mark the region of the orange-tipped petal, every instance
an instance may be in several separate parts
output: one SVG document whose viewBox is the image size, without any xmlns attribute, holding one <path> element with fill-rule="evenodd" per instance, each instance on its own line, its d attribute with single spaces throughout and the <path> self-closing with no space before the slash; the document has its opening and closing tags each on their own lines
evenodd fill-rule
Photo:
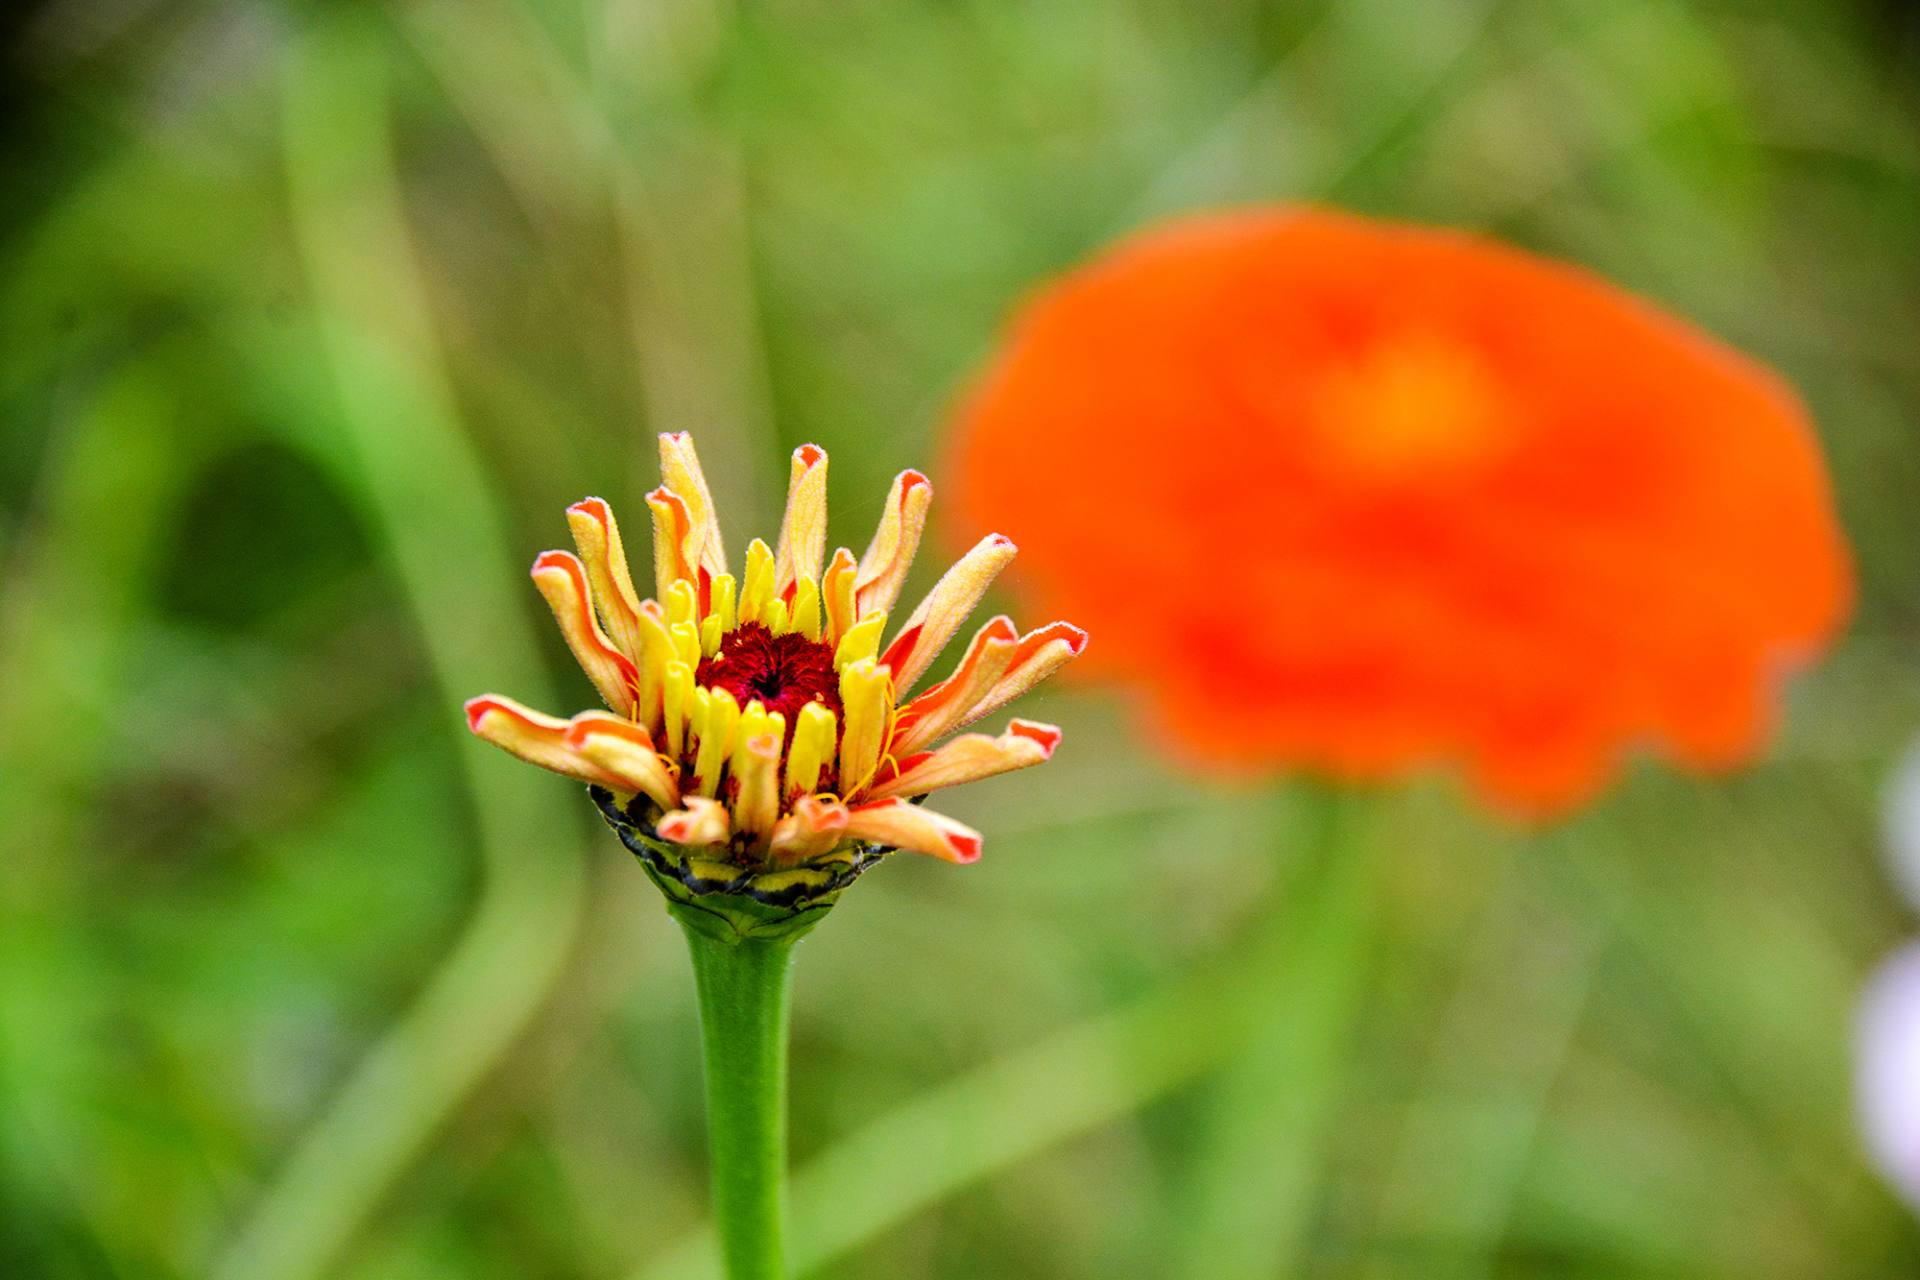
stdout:
<svg viewBox="0 0 1920 1280">
<path fill-rule="evenodd" d="M 692 520 L 684 497 L 663 485 L 648 493 L 645 499 L 652 515 L 657 599 L 666 600 L 674 581 L 698 582 L 697 564 L 687 555 L 692 538 Z"/>
<path fill-rule="evenodd" d="M 899 713 L 888 750 L 899 756 L 919 751 L 971 717 L 972 708 L 990 692 L 1018 651 L 1018 632 L 1011 620 L 1003 615 L 992 619 L 978 631 L 953 674 L 908 703 Z"/>
<path fill-rule="evenodd" d="M 659 438 L 663 486 L 678 495 L 684 504 L 690 522 L 683 556 L 691 567 L 705 569 L 710 577 L 728 572 L 715 507 L 689 433 L 663 433 Z"/>
<path fill-rule="evenodd" d="M 606 501 L 591 496 L 567 508 L 567 518 L 592 591 L 594 605 L 609 638 L 628 658 L 638 662 L 641 656 L 636 617 L 640 605 L 617 524 Z"/>
<path fill-rule="evenodd" d="M 724 805 L 714 799 L 689 795 L 683 799 L 683 807 L 663 814 L 655 828 L 661 839 L 677 845 L 699 847 L 722 845 L 730 840 L 732 832 L 731 821 Z"/>
<path fill-rule="evenodd" d="M 766 840 L 771 834 L 779 815 L 779 776 L 783 729 L 776 723 L 772 730 L 745 739 L 736 750 L 732 764 L 732 771 L 738 790 L 733 802 L 735 828 L 757 842 Z"/>
<path fill-rule="evenodd" d="M 634 662 L 612 645 L 593 613 L 585 567 L 577 557 L 565 551 L 546 551 L 537 558 L 532 569 L 533 580 L 547 602 L 573 654 L 608 706 L 623 714 L 633 713 L 640 676 Z"/>
<path fill-rule="evenodd" d="M 566 734 L 566 746 L 609 775 L 622 780 L 621 790 L 644 793 L 665 811 L 680 805 L 676 768 L 658 753 L 650 734 L 630 722 L 607 713 L 589 711 L 574 717 Z"/>
<path fill-rule="evenodd" d="M 1057 620 L 1026 634 L 1019 639 L 1004 671 L 985 695 L 945 730 L 949 732 L 972 723 L 1002 708 L 1051 675 L 1084 650 L 1088 637 L 1085 631 L 1069 623 Z"/>
<path fill-rule="evenodd" d="M 967 783 L 1008 771 L 1037 765 L 1050 758 L 1062 735 L 1056 726 L 1014 719 L 1002 735 L 966 734 L 934 750 L 907 757 L 888 769 L 866 794 L 873 799 L 919 796 L 938 789 Z"/>
<path fill-rule="evenodd" d="M 780 819 L 774 828 L 769 851 L 770 860 L 776 864 L 792 864 L 829 853 L 844 840 L 848 821 L 848 811 L 845 805 L 833 797 L 806 795 L 796 802 L 791 813 Z"/>
<path fill-rule="evenodd" d="M 826 570 L 821 585 L 824 618 L 822 640 L 830 646 L 837 646 L 843 636 L 858 620 L 855 585 L 858 567 L 849 549 L 837 548 Z"/>
<path fill-rule="evenodd" d="M 945 573 L 903 626 L 880 660 L 893 671 L 897 691 L 907 692 L 961 626 L 999 572 L 1014 558 L 1017 549 L 1010 539 L 994 533 L 981 540 Z"/>
<path fill-rule="evenodd" d="M 786 509 L 777 545 L 775 579 L 777 592 L 785 598 L 801 578 L 819 580 L 824 563 L 827 533 L 827 453 L 816 445 L 806 444 L 796 449 L 792 456 L 789 490 Z"/>
<path fill-rule="evenodd" d="M 857 569 L 854 616 L 858 617 L 873 612 L 890 612 L 897 601 L 921 539 L 932 494 L 930 482 L 918 471 L 906 470 L 894 479 L 881 522 Z"/>
<path fill-rule="evenodd" d="M 529 709 L 511 699 L 495 695 L 485 695 L 468 700 L 464 707 L 472 733 L 525 761 L 579 781 L 625 791 L 637 789 L 575 753 L 565 742 L 570 722 Z"/>
<path fill-rule="evenodd" d="M 980 856 L 982 839 L 979 833 L 955 820 L 900 799 L 894 798 L 864 803 L 849 809 L 845 833 L 848 838 L 867 841 L 899 849 L 922 853 L 954 863 L 964 864 L 976 861 Z"/>
</svg>

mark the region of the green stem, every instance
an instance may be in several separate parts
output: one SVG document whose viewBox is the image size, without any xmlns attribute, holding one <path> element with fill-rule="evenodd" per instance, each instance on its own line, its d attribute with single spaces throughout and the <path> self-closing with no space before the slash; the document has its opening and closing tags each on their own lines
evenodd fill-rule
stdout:
<svg viewBox="0 0 1920 1280">
<path fill-rule="evenodd" d="M 700 1011 L 707 1094 L 714 1218 L 730 1280 L 783 1280 L 782 1239 L 786 1153 L 786 1084 L 793 939 L 724 937 L 684 924 L 694 968 Z"/>
</svg>

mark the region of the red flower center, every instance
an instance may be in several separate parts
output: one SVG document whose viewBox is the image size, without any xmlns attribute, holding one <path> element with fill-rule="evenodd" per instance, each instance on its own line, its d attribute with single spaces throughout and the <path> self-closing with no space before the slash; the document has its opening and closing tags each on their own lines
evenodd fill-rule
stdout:
<svg viewBox="0 0 1920 1280">
<path fill-rule="evenodd" d="M 754 701 L 784 717 L 787 741 L 790 745 L 800 710 L 809 702 L 820 701 L 839 718 L 843 712 L 833 648 L 796 631 L 776 636 L 759 623 L 743 623 L 723 638 L 719 652 L 701 662 L 694 677 L 699 687 L 727 690 L 742 708 Z"/>
</svg>

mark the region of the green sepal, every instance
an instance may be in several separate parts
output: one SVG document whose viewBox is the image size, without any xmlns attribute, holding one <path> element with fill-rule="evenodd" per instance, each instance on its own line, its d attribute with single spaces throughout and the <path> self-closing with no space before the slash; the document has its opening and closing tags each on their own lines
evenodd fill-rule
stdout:
<svg viewBox="0 0 1920 1280">
<path fill-rule="evenodd" d="M 685 926 L 727 943 L 747 939 L 798 939 L 820 921 L 854 880 L 892 853 L 892 849 L 857 841 L 795 867 L 763 870 L 711 856 L 711 852 L 672 844 L 659 838 L 649 801 L 642 795 L 623 808 L 608 790 L 590 786 L 590 794 L 604 818 L 665 897 L 668 911 Z"/>
</svg>

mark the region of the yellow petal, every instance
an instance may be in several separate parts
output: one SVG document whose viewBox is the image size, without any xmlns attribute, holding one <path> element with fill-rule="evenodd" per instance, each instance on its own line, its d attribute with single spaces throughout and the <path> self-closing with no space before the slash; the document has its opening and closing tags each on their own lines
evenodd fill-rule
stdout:
<svg viewBox="0 0 1920 1280">
<path fill-rule="evenodd" d="M 784 727 L 778 713 L 766 717 L 766 731 L 744 738 L 734 755 L 733 772 L 739 788 L 732 804 L 735 830 L 762 845 L 771 834 L 779 814 L 778 776 Z"/>
<path fill-rule="evenodd" d="M 705 569 L 710 579 L 728 571 L 715 508 L 690 435 L 684 432 L 662 434 L 659 438 L 663 484 L 684 501 L 689 524 L 684 556 L 690 566 Z"/>
<path fill-rule="evenodd" d="M 823 609 L 824 613 L 822 639 L 827 644 L 837 647 L 846 631 L 856 623 L 854 584 L 858 565 L 848 548 L 838 548 L 822 580 Z"/>
<path fill-rule="evenodd" d="M 877 613 L 867 616 L 846 631 L 835 652 L 835 667 L 843 671 L 851 663 L 866 659 L 877 658 L 879 644 L 886 622 L 885 615 Z"/>
<path fill-rule="evenodd" d="M 893 699 L 893 684 L 888 670 L 869 657 L 850 664 L 841 673 L 840 686 L 844 720 L 840 749 L 840 792 L 850 798 L 859 795 L 877 768 L 888 732 Z"/>
<path fill-rule="evenodd" d="M 586 569 L 595 607 L 609 637 L 630 659 L 639 661 L 640 652 L 636 618 L 640 601 L 635 589 L 617 524 L 606 501 L 591 496 L 567 508 L 567 517 L 581 561 Z"/>
<path fill-rule="evenodd" d="M 982 841 L 979 833 L 957 821 L 895 797 L 861 804 L 850 808 L 845 834 L 848 838 L 868 841 L 888 847 L 922 853 L 956 863 L 969 863 L 979 859 Z"/>
<path fill-rule="evenodd" d="M 817 790 L 821 775 L 833 759 L 837 742 L 837 718 L 829 706 L 817 701 L 804 705 L 798 713 L 792 746 L 789 750 L 784 793 L 788 799 Z"/>
<path fill-rule="evenodd" d="M 688 716 L 691 710 L 694 679 L 693 669 L 677 659 L 666 664 L 662 682 L 663 715 L 662 720 L 663 734 L 668 754 L 677 760 L 685 753 L 688 737 Z"/>
<path fill-rule="evenodd" d="M 1085 649 L 1088 637 L 1085 631 L 1069 623 L 1056 621 L 1021 636 L 1006 669 L 990 689 L 948 731 L 965 726 L 1000 709 L 1052 674 Z"/>
<path fill-rule="evenodd" d="M 764 623 L 766 611 L 775 598 L 773 554 L 764 541 L 756 538 L 749 544 L 745 571 L 741 586 L 738 613 L 740 623 Z"/>
<path fill-rule="evenodd" d="M 571 750 L 565 742 L 571 722 L 537 712 L 503 696 L 487 695 L 471 699 L 464 705 L 470 729 L 474 734 L 527 762 L 582 782 L 624 791 L 637 790 Z"/>
<path fill-rule="evenodd" d="M 887 767 L 866 794 L 869 799 L 919 796 L 940 788 L 958 785 L 1044 762 L 1051 756 L 1062 735 L 1056 726 L 1014 719 L 1003 735 L 969 734 L 961 736 L 935 750 L 909 757 Z"/>
<path fill-rule="evenodd" d="M 662 486 L 648 493 L 645 498 L 652 516 L 656 580 L 656 598 L 664 600 L 675 581 L 698 581 L 697 565 L 688 558 L 687 551 L 690 542 L 691 518 L 685 500 L 671 489 Z"/>
<path fill-rule="evenodd" d="M 726 844 L 731 839 L 731 822 L 725 806 L 712 799 L 698 796 L 684 798 L 683 807 L 663 814 L 656 826 L 656 831 L 663 840 L 682 846 L 702 847 Z"/>
<path fill-rule="evenodd" d="M 796 802 L 792 812 L 775 824 L 770 842 L 769 859 L 777 865 L 790 865 L 831 852 L 845 839 L 848 816 L 846 806 L 833 797 L 807 795 Z"/>
<path fill-rule="evenodd" d="M 983 539 L 947 571 L 905 623 L 880 660 L 893 670 L 897 688 L 903 693 L 909 690 L 968 617 L 998 573 L 1013 560 L 1017 549 L 1011 540 L 995 533 Z"/>
<path fill-rule="evenodd" d="M 740 717 L 739 707 L 730 693 L 723 689 L 701 689 L 695 695 L 695 729 L 698 740 L 694 777 L 683 781 L 683 791 L 710 797 L 717 793 L 721 777 L 732 750 L 734 733 Z"/>
<path fill-rule="evenodd" d="M 985 697 L 1006 670 L 1018 648 L 1018 632 L 1009 618 L 1001 615 L 989 621 L 976 634 L 959 664 L 949 677 L 920 694 L 900 710 L 888 751 L 898 756 L 913 753 L 934 742 L 964 722 L 975 705 Z"/>
<path fill-rule="evenodd" d="M 777 546 L 775 579 L 776 593 L 784 596 L 791 585 L 803 578 L 818 579 L 823 568 L 827 531 L 827 454 L 816 445 L 806 444 L 796 449 L 792 456 L 787 504 Z"/>
<path fill-rule="evenodd" d="M 915 470 L 903 471 L 893 482 L 880 524 L 859 566 L 855 584 L 855 610 L 861 616 L 871 612 L 891 612 L 907 576 L 923 532 L 932 494 L 931 485 L 925 476 Z"/>
<path fill-rule="evenodd" d="M 622 790 L 644 793 L 664 811 L 679 806 L 680 800 L 675 768 L 658 754 L 650 735 L 627 720 L 601 712 L 586 712 L 574 717 L 567 732 L 566 745 L 593 764 L 625 782 Z"/>
<path fill-rule="evenodd" d="M 586 570 L 577 557 L 565 551 L 547 551 L 537 558 L 532 569 L 533 580 L 548 603 L 573 655 L 609 707 L 625 715 L 633 714 L 639 681 L 638 671 L 633 661 L 615 647 L 600 626 L 591 608 Z"/>
<path fill-rule="evenodd" d="M 796 582 L 791 607 L 790 628 L 810 640 L 819 642 L 822 633 L 821 604 L 819 590 L 812 577 L 802 577 Z"/>
</svg>

